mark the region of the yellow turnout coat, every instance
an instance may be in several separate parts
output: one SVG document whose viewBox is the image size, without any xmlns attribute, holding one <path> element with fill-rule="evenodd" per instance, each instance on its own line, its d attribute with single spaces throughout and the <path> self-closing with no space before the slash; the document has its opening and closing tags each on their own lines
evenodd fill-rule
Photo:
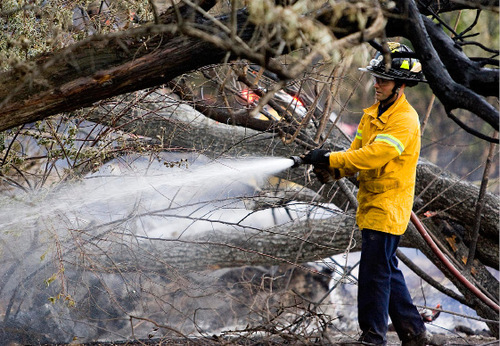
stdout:
<svg viewBox="0 0 500 346">
<path fill-rule="evenodd" d="M 420 129 L 418 115 L 414 108 L 408 103 L 403 93 L 391 107 L 377 118 L 379 102 L 364 110 L 364 114 L 358 126 L 356 136 L 349 149 L 344 152 L 332 152 L 329 157 L 330 169 L 337 169 L 337 178 L 347 175 L 352 175 L 358 172 L 359 188 L 357 197 L 359 204 L 356 219 L 359 229 L 371 229 L 397 235 L 404 234 L 410 218 L 413 203 L 416 173 L 416 167 L 420 150 Z"/>
</svg>

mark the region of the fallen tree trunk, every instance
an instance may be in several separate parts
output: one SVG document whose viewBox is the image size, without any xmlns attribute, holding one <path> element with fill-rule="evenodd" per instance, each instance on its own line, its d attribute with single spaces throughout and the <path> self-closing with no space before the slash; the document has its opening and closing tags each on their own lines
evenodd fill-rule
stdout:
<svg viewBox="0 0 500 346">
<path fill-rule="evenodd" d="M 96 114 L 91 115 L 90 120 L 121 127 L 121 129 L 152 138 L 162 138 L 164 147 L 177 148 L 191 148 L 212 158 L 228 156 L 269 156 L 286 157 L 303 153 L 305 149 L 296 143 L 285 145 L 277 134 L 270 132 L 260 132 L 235 126 L 228 125 L 208 119 L 187 106 L 177 108 L 175 113 L 170 112 L 168 107 L 162 112 L 161 108 L 166 106 L 161 102 L 160 108 L 137 117 L 127 114 L 122 114 L 119 120 L 106 118 Z M 432 211 L 440 212 L 445 219 L 452 219 L 464 226 L 463 240 L 467 240 L 473 226 L 476 199 L 479 195 L 479 187 L 458 178 L 428 162 L 421 161 L 417 168 L 416 207 L 425 209 L 421 212 Z M 482 245 L 478 246 L 478 256 L 486 265 L 497 268 L 499 264 L 498 245 L 499 232 L 498 227 L 500 202 L 498 196 L 488 193 L 486 198 L 479 240 Z M 285 171 L 281 176 L 305 186 L 319 183 L 308 181 L 303 169 Z M 349 141 L 338 131 L 334 131 L 325 146 L 342 150 L 348 147 Z M 320 185 L 315 185 L 313 189 L 317 190 Z M 325 201 L 330 198 L 326 194 Z"/>
<path fill-rule="evenodd" d="M 203 260 L 199 263 L 181 264 L 182 268 L 201 265 L 216 268 L 226 266 L 249 264 L 254 265 L 265 265 L 294 262 L 298 264 L 331 256 L 340 253 L 359 250 L 359 231 L 355 230 L 353 215 L 340 214 L 336 217 L 326 220 L 312 220 L 251 233 L 250 237 L 241 239 L 239 234 L 223 233 L 205 238 L 186 239 L 181 242 L 158 240 L 140 252 L 151 253 L 151 257 L 141 267 L 161 253 L 168 253 L 174 256 L 159 265 L 172 265 L 185 258 L 186 252 L 196 251 Z M 286 147 L 278 136 L 215 122 L 186 107 L 181 111 L 166 114 L 156 110 L 134 122 L 128 115 L 123 115 L 116 125 L 123 124 L 137 134 L 166 139 L 167 147 L 190 147 L 215 159 L 222 154 L 230 156 L 289 156 L 293 153 L 303 152 L 303 148 L 295 144 Z M 440 211 L 440 217 L 433 220 L 439 224 L 442 220 L 451 219 L 465 229 L 472 229 L 473 222 L 474 204 L 479 192 L 478 187 L 452 176 L 429 163 L 421 161 L 417 169 L 417 205 L 425 210 Z M 498 197 L 489 194 L 486 202 L 489 215 L 483 219 L 480 242 L 485 246 L 478 246 L 478 258 L 487 258 L 484 264 L 498 267 L 498 246 L 494 244 L 498 236 Z M 478 310 L 483 317 L 494 319 L 494 315 L 489 308 L 470 295 L 465 287 L 451 275 L 429 248 L 414 228 L 410 227 L 402 238 L 401 246 L 419 249 L 438 266 L 470 301 L 470 306 Z M 498 300 L 498 283 L 481 263 L 474 265 L 477 280 Z M 116 245 L 109 253 L 120 254 L 116 261 L 134 266 L 142 261 L 130 262 L 131 257 L 141 246 L 126 241 L 126 245 Z M 302 169 L 288 171 L 281 176 L 318 191 L 319 185 L 308 181 Z M 445 251 L 453 246 L 449 239 L 451 235 L 440 228 L 430 227 L 431 232 Z M 460 268 L 460 258 L 467 249 L 466 243 L 457 239 L 458 251 L 448 250 L 450 256 L 456 260 L 455 264 Z M 336 143 L 335 147 L 339 149 L 348 145 L 347 140 L 336 141 L 333 136 L 330 140 Z M 330 191 L 339 200 L 346 199 L 341 193 Z M 336 133 L 340 140 L 344 137 Z M 326 193 L 325 200 L 329 198 Z"/>
<path fill-rule="evenodd" d="M 200 40 L 175 35 L 175 26 L 159 26 L 143 27 L 134 32 L 132 42 L 120 35 L 108 37 L 95 37 L 79 46 L 64 51 L 58 57 L 41 57 L 34 73 L 19 76 L 17 70 L 1 74 L 5 81 L 0 88 L 2 110 L 0 114 L 0 130 L 41 119 L 51 114 L 78 109 L 100 99 L 164 83 L 182 73 L 207 64 L 221 61 L 227 52 Z M 347 212 L 325 220 L 311 220 L 299 221 L 262 230 L 224 231 L 216 228 L 197 236 L 168 239 L 140 237 L 118 227 L 110 227 L 96 236 L 93 227 L 73 233 L 74 239 L 83 240 L 78 247 L 66 243 L 68 251 L 64 253 L 64 261 L 99 272 L 140 272 L 171 271 L 169 275 L 184 271 L 248 265 L 293 264 L 299 266 L 304 262 L 318 260 L 347 251 L 359 250 L 359 231 L 355 228 L 353 213 Z M 303 152 L 305 148 L 297 143 L 283 144 L 280 128 L 263 126 L 259 131 L 228 125 L 231 115 L 226 115 L 227 123 L 216 123 L 197 114 L 201 121 L 194 119 L 192 109 L 187 108 L 185 114 L 173 116 L 155 108 L 137 118 L 125 113 L 118 119 L 110 115 L 94 114 L 91 120 L 154 139 L 166 149 L 194 150 L 213 158 L 228 156 L 287 156 Z M 470 216 L 479 190 L 473 185 L 443 174 L 429 163 L 421 163 L 418 168 L 417 206 L 423 212 L 430 211 L 438 227 L 429 227 L 442 245 L 453 247 L 448 233 L 442 231 L 443 221 L 452 221 L 463 228 L 462 241 L 450 254 L 460 263 L 474 216 Z M 483 264 L 498 266 L 498 218 L 499 202 L 496 196 L 488 195 L 485 208 L 486 216 L 482 223 L 477 257 Z M 492 319 L 499 317 L 479 302 L 443 268 L 411 226 L 402 239 L 401 245 L 421 250 L 454 282 L 469 304 L 483 316 Z M 282 176 L 316 191 L 321 187 L 315 182 L 309 181 L 303 169 L 286 171 Z M 338 132 L 334 132 L 326 145 L 338 150 L 345 149 L 350 143 Z M 332 185 L 322 190 L 324 200 L 328 201 L 332 198 L 341 205 L 347 199 Z M 498 286 L 492 284 L 487 289 L 498 300 Z M 480 263 L 473 268 L 482 275 L 486 270 Z M 139 37 L 144 34 L 152 38 L 146 42 Z M 491 277 L 484 277 L 484 283 L 492 283 Z M 28 282 L 37 276 L 30 274 Z M 256 126 L 249 122 L 241 125 Z M 302 133 L 307 136 L 307 128 Z"/>
<path fill-rule="evenodd" d="M 171 12 L 161 17 L 162 24 L 147 24 L 125 31 L 104 35 L 94 35 L 85 40 L 54 53 L 40 56 L 13 69 L 0 73 L 0 131 L 36 121 L 63 112 L 69 112 L 91 105 L 100 100 L 130 92 L 164 84 L 176 77 L 200 67 L 219 63 L 229 56 L 243 56 L 259 64 L 277 65 L 270 57 L 252 52 L 239 51 L 235 45 L 220 47 L 199 38 L 184 36 L 175 23 L 176 15 Z M 473 64 L 456 48 L 441 53 L 445 65 L 455 66 L 455 61 L 459 59 L 472 66 L 460 80 L 468 82 L 473 76 L 476 80 L 471 86 L 452 83 L 457 91 L 453 93 L 443 89 L 442 78 L 450 79 L 446 71 L 436 67 L 442 64 L 428 62 L 430 54 L 420 54 L 429 83 L 442 103 L 452 110 L 457 101 L 456 94 L 467 95 L 461 106 L 476 114 L 498 130 L 498 111 L 494 109 L 477 94 L 467 88 L 481 86 L 477 92 L 486 91 L 487 95 L 496 93 L 491 91 L 498 87 L 498 73 Z M 433 60 L 440 60 L 431 43 L 429 35 L 436 40 L 442 30 L 429 30 L 426 34 L 423 24 L 418 33 L 414 33 L 414 26 L 401 25 L 401 19 L 388 18 L 386 30 L 418 42 L 418 47 L 425 45 L 426 51 L 433 52 Z M 372 38 L 384 28 L 377 23 L 377 28 L 365 27 L 358 22 L 351 23 L 350 15 L 345 14 L 346 22 L 355 25 L 343 34 L 343 38 L 350 33 L 357 35 L 347 41 L 347 45 L 354 46 Z M 235 23 L 239 38 L 242 42 L 246 42 L 258 35 L 245 10 L 240 10 L 237 14 Z M 212 41 L 225 42 L 228 38 L 212 20 L 202 19 L 198 15 L 193 17 L 209 36 L 213 36 Z M 334 11 L 330 8 L 319 18 L 327 27 L 344 21 L 337 18 L 338 23 L 331 23 Z M 230 15 L 216 18 L 224 25 L 230 25 Z M 213 5 L 214 1 L 205 1 L 208 10 Z M 365 18 L 367 23 L 373 21 L 374 26 L 377 18 Z M 402 18 L 404 23 L 408 22 L 406 13 Z M 422 12 L 434 5 L 430 3 Z M 284 69 L 275 68 L 285 73 Z M 284 79 L 291 77 L 284 75 Z"/>
</svg>

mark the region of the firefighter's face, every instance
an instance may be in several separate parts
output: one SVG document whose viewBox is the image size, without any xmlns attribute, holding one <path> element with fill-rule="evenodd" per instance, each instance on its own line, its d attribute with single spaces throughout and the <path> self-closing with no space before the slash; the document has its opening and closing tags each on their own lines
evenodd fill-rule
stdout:
<svg viewBox="0 0 500 346">
<path fill-rule="evenodd" d="M 395 81 L 394 80 L 384 79 L 377 77 L 373 77 L 374 86 L 375 90 L 375 98 L 379 101 L 387 99 L 390 96 L 395 85 Z"/>
</svg>

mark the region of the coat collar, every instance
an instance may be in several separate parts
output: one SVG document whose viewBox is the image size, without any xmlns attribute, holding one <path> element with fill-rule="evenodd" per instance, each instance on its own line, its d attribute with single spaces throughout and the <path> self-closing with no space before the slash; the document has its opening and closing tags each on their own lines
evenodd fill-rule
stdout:
<svg viewBox="0 0 500 346">
<path fill-rule="evenodd" d="M 372 119 L 371 118 L 371 123 L 375 125 L 379 128 L 382 128 L 386 123 L 391 115 L 402 103 L 406 102 L 406 97 L 404 93 L 379 117 L 378 116 L 378 109 L 380 102 L 377 102 L 368 108 L 364 109 L 365 114 L 369 115 Z"/>
</svg>

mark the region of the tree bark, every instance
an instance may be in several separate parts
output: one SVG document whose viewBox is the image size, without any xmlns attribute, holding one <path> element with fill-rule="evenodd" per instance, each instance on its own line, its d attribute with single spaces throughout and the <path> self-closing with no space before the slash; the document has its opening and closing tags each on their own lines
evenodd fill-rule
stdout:
<svg viewBox="0 0 500 346">
<path fill-rule="evenodd" d="M 175 24 L 145 25 L 124 32 L 102 36 L 95 35 L 84 41 L 52 54 L 39 57 L 21 67 L 0 73 L 0 131 L 39 120 L 51 115 L 75 110 L 92 104 L 103 99 L 129 92 L 163 84 L 178 76 L 200 67 L 221 62 L 227 56 L 228 51 L 197 38 L 182 36 Z M 386 29 L 388 33 L 396 31 L 398 35 L 407 37 L 411 40 L 422 63 L 428 80 L 436 95 L 446 107 L 448 111 L 460 107 L 470 110 L 498 130 L 498 112 L 478 96 L 473 90 L 498 94 L 498 75 L 487 69 L 470 68 L 465 71 L 466 75 L 455 77 L 465 85 L 456 83 L 442 68 L 440 61 L 456 70 L 455 62 L 457 58 L 456 50 L 448 50 L 439 58 L 428 36 L 437 42 L 441 30 L 425 30 L 424 26 L 407 25 L 407 22 L 389 18 Z M 239 11 L 237 19 L 238 33 L 243 42 L 256 35 L 245 11 Z M 222 35 L 215 24 L 207 21 L 199 24 L 215 36 Z M 164 23 L 175 23 L 174 13 L 161 17 Z M 224 23 L 230 21 L 226 15 L 217 19 Z M 418 12 L 410 20 L 422 20 Z M 257 63 L 271 64 L 273 60 L 268 59 Z M 226 38 L 220 36 L 221 42 Z M 486 84 L 492 87 L 481 87 Z M 447 82 L 443 84 L 443 76 Z"/>
<path fill-rule="evenodd" d="M 465 228 L 456 233 L 461 233 L 458 240 L 461 240 L 468 244 L 471 238 L 471 234 L 475 218 L 475 206 L 479 193 L 479 187 L 444 172 L 436 166 L 429 163 L 422 163 L 418 165 L 417 176 L 417 185 L 416 189 L 418 198 L 423 201 L 419 202 L 422 213 L 430 211 L 436 211 L 442 214 L 442 218 L 450 220 L 463 226 Z M 499 201 L 498 196 L 490 193 L 485 196 L 485 203 L 482 218 L 482 223 L 480 231 L 480 241 L 481 245 L 477 248 L 477 258 L 486 265 L 497 268 L 499 264 L 498 247 L 499 230 L 498 229 L 499 217 L 498 213 L 499 207 Z"/>
<path fill-rule="evenodd" d="M 182 237 L 178 239 L 138 239 L 133 235 L 124 235 L 117 229 L 112 229 L 109 234 L 109 247 L 100 242 L 99 247 L 105 251 L 95 251 L 94 242 L 85 242 L 89 253 L 95 264 L 95 268 L 101 267 L 101 270 L 138 271 L 159 271 L 169 268 L 188 271 L 253 265 L 297 264 L 324 259 L 333 255 L 345 252 L 351 241 L 351 231 L 355 226 L 354 215 L 340 214 L 338 216 L 324 220 L 304 221 L 281 225 L 265 230 L 256 230 L 246 229 L 226 231 L 210 230 L 194 236 Z M 351 246 L 351 251 L 360 251 L 359 232 L 353 232 L 355 236 Z"/>
<path fill-rule="evenodd" d="M 209 64 L 222 62 L 228 52 L 202 40 L 178 35 L 174 26 L 145 26 L 129 32 L 129 36 L 96 37 L 50 56 L 39 57 L 34 63 L 36 67 L 27 73 L 16 70 L 0 73 L 3 82 L 0 88 L 0 131 L 45 118 L 50 115 L 75 110 L 109 97 L 166 83 L 181 74 Z M 142 239 L 128 234 L 118 227 L 110 227 L 97 242 L 92 238 L 85 239 L 86 261 L 92 261 L 92 269 L 107 271 L 113 268 L 120 271 L 149 270 L 184 270 L 230 266 L 290 263 L 296 264 L 321 259 L 350 250 L 359 250 L 360 239 L 352 213 L 341 213 L 337 216 L 324 220 L 307 220 L 258 231 L 245 229 L 245 238 L 239 233 L 215 229 L 200 236 L 175 239 Z M 274 127 L 256 128 L 264 124 L 255 122 L 241 123 L 247 126 L 255 126 L 255 130 L 218 123 L 208 119 L 194 120 L 192 109 L 186 108 L 185 113 L 172 116 L 156 109 L 136 119 L 125 113 L 119 119 L 103 118 L 101 114 L 95 114 L 88 119 L 113 126 L 120 126 L 122 130 L 156 139 L 165 148 L 189 148 L 213 158 L 224 156 L 266 156 L 285 157 L 304 152 L 304 147 L 296 143 L 285 145 Z M 438 223 L 453 221 L 464 229 L 463 235 L 453 227 L 445 233 L 439 228 L 429 227 L 441 244 L 450 244 L 450 233 L 457 232 L 463 241 L 458 248 L 463 249 L 466 244 L 474 216 L 474 203 L 480 191 L 477 187 L 444 174 L 431 164 L 421 162 L 417 170 L 417 207 L 425 211 L 438 212 Z M 424 36 L 410 33 L 411 27 L 405 27 L 415 46 L 430 54 L 421 56 L 430 83 L 440 100 L 451 109 L 456 104 L 451 102 L 458 95 L 477 96 L 463 85 L 457 85 L 449 75 L 444 75 L 454 88 L 442 84 L 442 70 L 436 71 L 433 62 L 438 61 L 438 54 Z M 498 268 L 498 244 L 499 198 L 488 193 L 486 197 L 477 257 L 482 263 Z M 414 229 L 410 227 L 402 239 L 401 246 L 419 248 L 446 273 Z M 303 169 L 285 171 L 282 176 L 302 185 L 319 189 L 318 183 L 310 182 Z M 483 316 L 493 319 L 499 317 L 469 294 L 467 290 L 451 278 L 470 303 Z M 498 127 L 498 112 L 480 103 L 481 108 L 476 108 L 485 121 Z M 338 132 L 334 132 L 325 146 L 339 150 L 347 148 L 350 143 Z M 332 189 L 324 188 L 322 193 L 325 201 L 346 199 Z M 246 25 L 241 38 L 250 38 L 254 33 L 251 25 Z M 478 91 L 482 90 L 476 80 L 468 86 Z M 239 24 L 248 24 L 243 12 Z M 69 251 L 70 261 L 78 263 Z M 466 76 L 455 78 L 467 82 Z M 458 250 L 451 254 L 460 258 Z M 486 287 L 490 291 L 495 291 L 493 287 Z"/>
<path fill-rule="evenodd" d="M 140 48 L 140 42 L 128 45 L 124 51 L 121 39 L 111 40 L 107 38 L 89 40 L 88 44 L 80 47 L 60 52 L 54 57 L 43 57 L 37 61 L 37 74 L 33 77 L 29 75 L 20 76 L 12 71 L 1 74 L 0 77 L 3 81 L 0 91 L 2 110 L 0 114 L 0 131 L 26 123 L 30 123 L 61 112 L 68 112 L 91 105 L 97 101 L 121 94 L 162 84 L 181 74 L 210 63 L 217 63 L 221 61 L 225 53 L 202 41 L 179 36 L 175 37 L 165 31 L 147 41 L 147 49 Z M 44 86 L 36 86 L 38 82 Z M 150 34 L 147 29 L 144 34 Z M 155 47 L 164 42 L 159 48 Z M 34 83 L 34 87 L 29 86 Z"/>
<path fill-rule="evenodd" d="M 304 149 L 296 143 L 285 145 L 277 133 L 261 132 L 213 121 L 196 112 L 186 105 L 174 113 L 168 113 L 168 108 L 151 112 L 135 118 L 130 114 L 124 114 L 117 123 L 114 119 L 111 125 L 120 127 L 125 131 L 131 131 L 136 134 L 153 138 L 162 138 L 164 147 L 192 148 L 212 158 L 217 158 L 226 155 L 232 157 L 255 156 L 267 156 L 286 157 L 303 153 Z M 475 203 L 479 194 L 479 187 L 451 175 L 447 172 L 428 162 L 420 161 L 417 170 L 416 197 L 416 207 L 424 209 L 420 213 L 438 211 L 444 219 L 450 219 L 465 227 L 461 238 L 468 242 L 474 219 Z M 498 227 L 500 202 L 498 196 L 488 193 L 485 197 L 485 204 L 478 249 L 478 256 L 485 265 L 497 268 L 499 264 L 498 245 L 499 232 Z M 309 182 L 302 168 L 285 171 L 281 176 L 302 185 L 318 190 L 320 186 L 315 181 Z M 345 150 L 351 144 L 337 129 L 324 146 L 338 150 Z M 103 119 L 99 114 L 94 114 L 88 119 L 110 125 L 110 119 Z M 325 195 L 325 200 L 329 200 L 331 195 Z M 159 107 L 165 107 L 164 103 L 159 102 Z M 446 243 L 443 235 L 441 240 Z"/>
</svg>

